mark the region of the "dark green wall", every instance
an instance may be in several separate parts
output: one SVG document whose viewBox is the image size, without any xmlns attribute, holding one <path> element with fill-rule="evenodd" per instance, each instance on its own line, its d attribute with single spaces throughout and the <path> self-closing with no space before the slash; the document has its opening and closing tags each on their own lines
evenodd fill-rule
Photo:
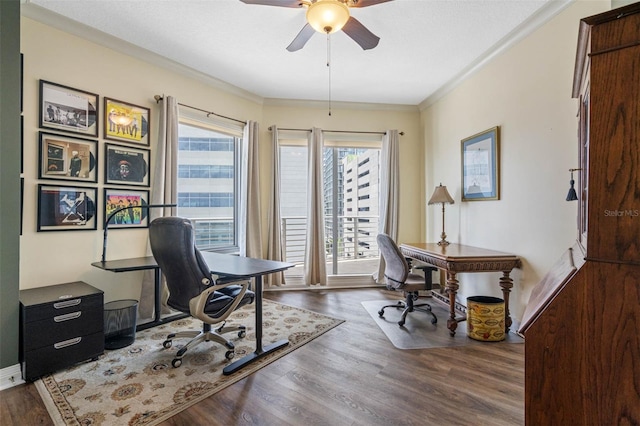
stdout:
<svg viewBox="0 0 640 426">
<path fill-rule="evenodd" d="M 0 343 L 0 369 L 18 364 L 19 314 L 19 254 L 20 204 L 20 54 L 20 0 L 0 0 Z"/>
</svg>

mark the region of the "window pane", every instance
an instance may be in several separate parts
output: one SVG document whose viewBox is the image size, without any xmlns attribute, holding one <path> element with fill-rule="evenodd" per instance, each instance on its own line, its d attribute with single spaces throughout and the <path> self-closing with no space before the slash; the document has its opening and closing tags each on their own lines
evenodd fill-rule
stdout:
<svg viewBox="0 0 640 426">
<path fill-rule="evenodd" d="M 237 213 L 237 190 L 237 157 L 236 152 L 239 142 L 237 138 L 213 130 L 180 123 L 179 128 L 178 184 L 178 215 L 192 219 L 196 232 L 196 244 L 201 249 L 226 248 L 237 247 L 236 235 Z"/>
<path fill-rule="evenodd" d="M 329 275 L 371 274 L 376 270 L 379 256 L 376 241 L 378 225 L 379 173 L 380 149 L 331 147 L 325 149 L 323 155 L 323 188 L 325 223 L 325 243 L 327 258 L 327 271 Z M 280 146 L 281 172 L 281 209 L 283 240 L 286 261 L 303 265 L 307 222 L 307 147 L 291 146 Z M 285 271 L 286 276 L 302 276 L 302 266 Z"/>
</svg>

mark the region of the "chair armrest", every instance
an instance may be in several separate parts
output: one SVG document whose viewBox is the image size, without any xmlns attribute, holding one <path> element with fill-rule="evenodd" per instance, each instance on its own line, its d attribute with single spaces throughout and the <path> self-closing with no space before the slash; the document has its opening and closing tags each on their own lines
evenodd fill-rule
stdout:
<svg viewBox="0 0 640 426">
<path fill-rule="evenodd" d="M 240 281 L 230 281 L 219 284 L 212 285 L 197 296 L 193 298 L 189 301 L 190 312 L 191 316 L 199 319 L 206 323 L 211 324 L 220 322 L 226 319 L 237 307 L 242 300 L 250 284 L 250 280 L 244 280 Z M 227 310 L 225 314 L 216 318 L 210 316 L 205 313 L 204 310 L 209 300 L 211 294 L 216 291 L 232 285 L 239 285 L 242 287 L 240 293 L 236 296 L 231 305 Z"/>
</svg>

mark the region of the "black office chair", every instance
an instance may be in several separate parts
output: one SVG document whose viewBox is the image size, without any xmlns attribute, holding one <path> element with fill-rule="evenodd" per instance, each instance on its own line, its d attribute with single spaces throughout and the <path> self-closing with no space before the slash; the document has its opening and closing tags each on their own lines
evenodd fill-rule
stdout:
<svg viewBox="0 0 640 426">
<path fill-rule="evenodd" d="M 195 245 L 194 231 L 190 220 L 178 217 L 162 217 L 151 221 L 149 228 L 149 235 L 152 252 L 166 280 L 169 293 L 167 304 L 172 308 L 190 315 L 203 321 L 203 331 L 186 331 L 169 334 L 163 344 L 164 348 L 171 348 L 173 338 L 188 337 L 192 338 L 184 347 L 180 348 L 172 362 L 173 367 L 179 367 L 182 363 L 182 358 L 188 349 L 204 341 L 214 341 L 223 345 L 228 349 L 224 356 L 231 360 L 235 354 L 234 344 L 222 336 L 223 333 L 237 331 L 240 338 L 246 336 L 246 327 L 242 325 L 225 328 L 226 319 L 235 309 L 253 302 L 255 295 L 249 288 L 250 281 L 213 276 L 208 266 Z M 223 323 L 213 331 L 211 325 Z"/>
<path fill-rule="evenodd" d="M 419 267 L 424 271 L 424 275 L 410 273 L 411 268 L 407 260 L 403 255 L 395 243 L 388 235 L 382 233 L 377 236 L 378 246 L 386 264 L 385 271 L 386 285 L 389 290 L 400 290 L 404 292 L 405 300 L 399 301 L 396 304 L 383 306 L 378 313 L 380 317 L 384 317 L 384 310 L 389 307 L 393 307 L 399 309 L 403 309 L 402 315 L 398 323 L 402 327 L 405 323 L 407 314 L 416 310 L 428 313 L 432 315 L 431 324 L 437 324 L 437 318 L 433 312 L 430 305 L 426 303 L 422 304 L 414 304 L 414 301 L 418 300 L 418 290 L 432 290 L 432 281 L 431 272 L 437 268 L 427 266 Z"/>
</svg>

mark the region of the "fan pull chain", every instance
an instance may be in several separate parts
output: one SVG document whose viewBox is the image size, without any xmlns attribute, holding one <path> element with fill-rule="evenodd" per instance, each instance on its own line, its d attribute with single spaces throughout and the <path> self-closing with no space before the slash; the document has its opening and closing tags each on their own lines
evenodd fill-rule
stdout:
<svg viewBox="0 0 640 426">
<path fill-rule="evenodd" d="M 331 63 L 331 51 L 330 34 L 331 33 L 327 32 L 327 61 L 328 75 L 329 91 L 328 98 L 329 106 L 329 110 L 328 115 L 331 116 Z"/>
</svg>

